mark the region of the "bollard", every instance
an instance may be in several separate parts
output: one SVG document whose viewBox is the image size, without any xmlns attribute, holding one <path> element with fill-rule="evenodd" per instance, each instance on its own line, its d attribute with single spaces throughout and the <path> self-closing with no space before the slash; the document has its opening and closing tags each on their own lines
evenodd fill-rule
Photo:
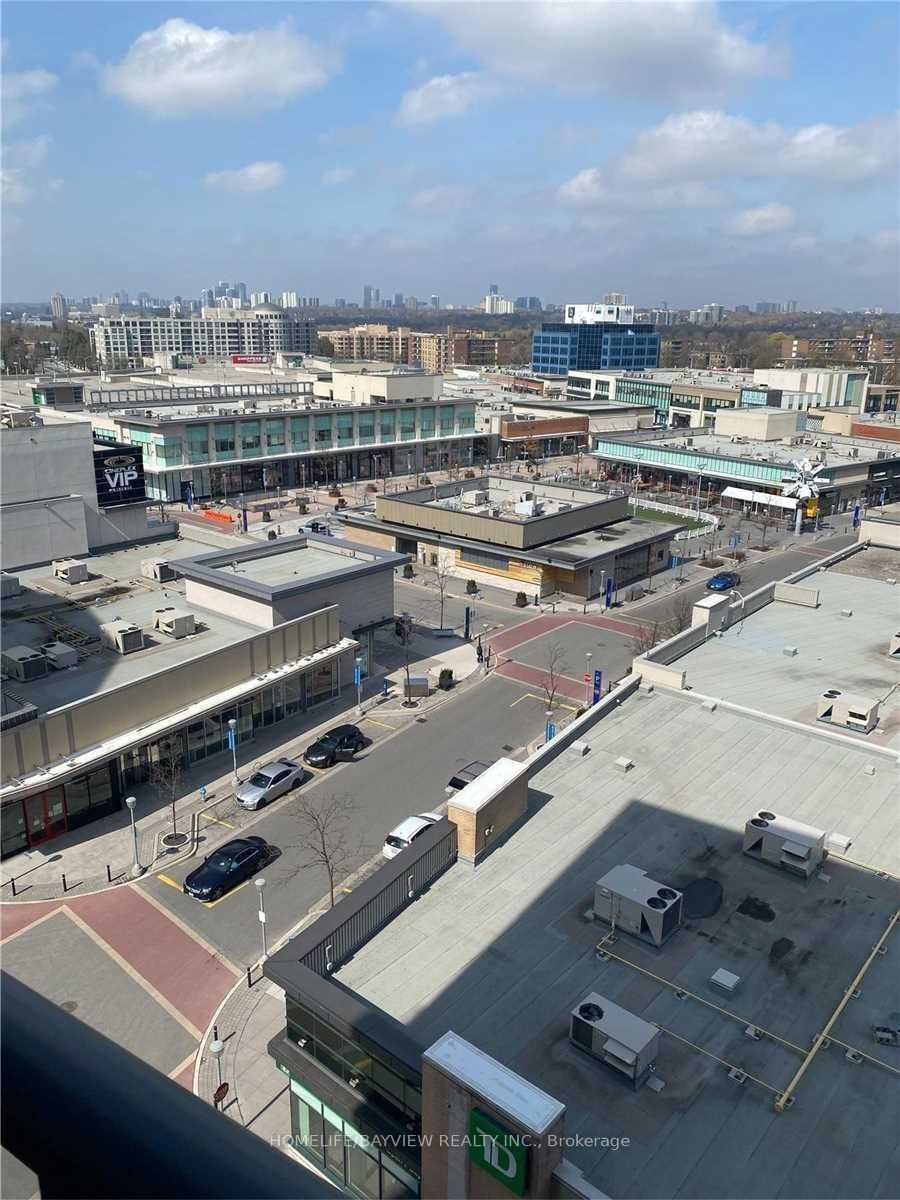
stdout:
<svg viewBox="0 0 900 1200">
<path fill-rule="evenodd" d="M 62 889 L 64 893 L 67 891 L 67 887 L 66 876 L 63 872 L 61 876 L 62 882 Z"/>
<path fill-rule="evenodd" d="M 11 877 L 11 889 L 13 897 L 17 896 L 16 887 L 16 882 L 15 877 Z"/>
<path fill-rule="evenodd" d="M 219 1041 L 218 1029 L 218 1025 L 214 1023 L 212 1031 L 212 1041 Z"/>
<path fill-rule="evenodd" d="M 107 864 L 106 869 L 108 881 L 110 883 L 112 882 L 111 869 L 109 864 Z"/>
<path fill-rule="evenodd" d="M 252 969 L 249 965 L 246 969 L 247 978 L 247 982 L 248 988 L 252 988 L 252 982 L 251 973 Z"/>
</svg>

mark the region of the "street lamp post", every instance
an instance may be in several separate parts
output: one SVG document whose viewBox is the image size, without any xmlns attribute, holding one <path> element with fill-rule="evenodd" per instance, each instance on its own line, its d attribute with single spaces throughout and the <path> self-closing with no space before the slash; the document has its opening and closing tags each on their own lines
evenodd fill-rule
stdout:
<svg viewBox="0 0 900 1200">
<path fill-rule="evenodd" d="M 266 885 L 266 880 L 262 876 L 254 880 L 257 891 L 259 907 L 258 914 L 261 930 L 263 954 L 263 959 L 266 959 L 268 955 L 267 947 L 266 924 L 266 915 L 264 903 L 264 892 Z"/>
<path fill-rule="evenodd" d="M 362 674 L 363 660 L 361 656 L 355 656 L 355 666 L 354 675 L 357 693 L 357 709 L 358 713 L 362 713 Z"/>
<path fill-rule="evenodd" d="M 143 874 L 144 869 L 139 861 L 137 835 L 135 819 L 135 808 L 137 802 L 135 796 L 128 796 L 125 802 L 130 814 L 132 836 L 133 854 L 133 863 L 130 872 L 132 878 L 138 878 Z"/>
<path fill-rule="evenodd" d="M 236 749 L 237 743 L 237 733 L 238 723 L 235 718 L 228 719 L 233 765 L 232 783 L 235 788 L 238 786 L 237 759 Z"/>
<path fill-rule="evenodd" d="M 211 1057 L 215 1060 L 217 1069 L 217 1079 L 218 1085 L 222 1085 L 222 1077 L 221 1058 L 224 1051 L 224 1044 L 220 1039 L 215 1039 L 208 1044 L 208 1051 Z"/>
<path fill-rule="evenodd" d="M 592 671 L 591 667 L 592 657 L 592 652 L 587 651 L 586 654 L 586 705 L 589 707 L 592 701 Z"/>
<path fill-rule="evenodd" d="M 698 481 L 696 501 L 696 508 L 697 514 L 699 517 L 701 503 L 702 485 L 702 475 L 705 462 L 700 462 L 698 465 Z"/>
</svg>

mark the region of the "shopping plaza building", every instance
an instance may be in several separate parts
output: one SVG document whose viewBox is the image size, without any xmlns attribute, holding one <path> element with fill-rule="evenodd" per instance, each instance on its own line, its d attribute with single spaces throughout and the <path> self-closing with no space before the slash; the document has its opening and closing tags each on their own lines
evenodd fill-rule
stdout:
<svg viewBox="0 0 900 1200">
<path fill-rule="evenodd" d="M 208 385 L 209 395 L 179 399 L 179 394 L 194 389 L 139 386 L 103 392 L 91 406 L 90 417 L 97 433 L 142 447 L 148 497 L 161 501 L 230 497 L 284 487 L 306 487 L 314 484 L 378 479 L 424 471 L 468 466 L 484 457 L 487 442 L 477 434 L 473 399 L 441 396 L 442 377 L 417 371 L 389 370 L 378 364 L 367 371 L 341 370 L 277 382 L 249 375 L 244 384 Z M 221 394 L 219 387 L 239 391 L 237 395 Z"/>
<path fill-rule="evenodd" d="M 126 795 L 150 778 L 155 763 L 175 756 L 188 768 L 218 756 L 226 770 L 229 720 L 237 721 L 238 754 L 244 754 L 260 731 L 281 723 L 286 730 L 306 712 L 332 700 L 353 684 L 355 666 L 370 670 L 373 631 L 394 619 L 394 568 L 406 561 L 402 556 L 311 535 L 254 543 L 218 537 L 219 549 L 183 536 L 67 563 L 62 574 L 49 565 L 3 576 L 2 663 L 4 678 L 0 799 L 3 857 L 40 845 L 121 808 Z"/>
</svg>

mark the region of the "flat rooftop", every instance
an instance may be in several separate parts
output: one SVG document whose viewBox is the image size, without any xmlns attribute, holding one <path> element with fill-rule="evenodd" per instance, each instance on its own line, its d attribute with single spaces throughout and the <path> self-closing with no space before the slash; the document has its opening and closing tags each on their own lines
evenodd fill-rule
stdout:
<svg viewBox="0 0 900 1200">
<path fill-rule="evenodd" d="M 410 493 L 399 493 L 391 498 L 431 507 L 446 509 L 473 516 L 498 516 L 507 520 L 524 522 L 539 517 L 545 517 L 607 500 L 606 494 L 577 486 L 571 487 L 517 480 L 499 476 L 485 476 L 473 481 L 469 481 L 449 494 L 441 495 L 426 487 Z M 475 497 L 479 495 L 484 498 L 475 503 Z"/>
<path fill-rule="evenodd" d="M 552 543 L 529 553 L 528 558 L 571 567 L 577 564 L 611 554 L 619 554 L 627 550 L 661 538 L 671 537 L 686 525 L 649 520 L 637 517 L 630 517 L 623 520 Z"/>
<path fill-rule="evenodd" d="M 683 449 L 701 457 L 750 460 L 779 464 L 789 468 L 798 459 L 809 458 L 815 462 L 824 461 L 824 466 L 849 466 L 878 459 L 885 449 L 871 439 L 833 436 L 820 433 L 799 431 L 795 436 L 805 440 L 796 445 L 784 445 L 780 439 L 763 441 L 741 436 L 740 441 L 734 441 L 728 436 L 704 433 L 690 429 L 685 429 L 664 438 L 641 440 L 640 445 L 648 463 L 652 462 L 654 449 Z M 900 448 L 895 444 L 889 451 L 890 457 L 900 457 Z M 611 434 L 614 439 L 628 442 L 628 435 Z"/>
<path fill-rule="evenodd" d="M 819 589 L 820 605 L 815 608 L 775 600 L 677 660 L 678 668 L 686 671 L 688 685 L 698 692 L 820 728 L 829 728 L 816 720 L 816 702 L 828 688 L 883 701 L 878 727 L 868 734 L 846 732 L 868 745 L 900 747 L 900 662 L 888 655 L 890 640 L 900 629 L 900 586 L 886 581 L 900 578 L 900 550 L 864 549 L 826 570 L 818 571 L 802 580 L 799 586 Z M 785 657 L 785 647 L 797 648 L 797 656 Z"/>
<path fill-rule="evenodd" d="M 726 709 L 706 710 L 688 693 L 660 690 L 632 694 L 581 738 L 590 748 L 584 757 L 565 752 L 531 779 L 529 820 L 475 869 L 457 863 L 337 972 L 336 979 L 399 1019 L 426 1046 L 451 1029 L 566 1104 L 565 1134 L 632 1140 L 618 1151 L 584 1143 L 564 1149 L 594 1186 L 614 1197 L 893 1196 L 900 1193 L 895 1137 L 900 1088 L 896 1049 L 875 1045 L 870 1030 L 897 1009 L 898 925 L 832 1030 L 832 1037 L 886 1063 L 848 1061 L 840 1044 L 818 1052 L 797 1088 L 795 1103 L 780 1116 L 772 1108 L 900 906 L 900 813 L 897 766 L 880 764 L 870 776 L 868 747 Z M 712 916 L 689 918 L 660 951 L 621 933 L 602 962 L 594 949 L 609 927 L 586 919 L 596 880 L 625 862 L 676 889 L 702 878 L 722 884 L 722 905 Z M 637 1090 L 568 1042 L 569 1012 L 593 991 L 663 1029 L 654 1085 Z M 740 853 L 744 823 L 762 809 L 848 836 L 854 863 L 831 856 L 823 875 L 805 882 Z M 720 967 L 741 977 L 737 993 L 727 998 L 709 987 L 710 976 Z M 626 775 L 614 766 L 621 755 L 635 762 Z M 748 1024 L 767 1032 L 758 1042 L 745 1035 Z M 730 1065 L 746 1073 L 744 1080 L 729 1077 Z"/>
<path fill-rule="evenodd" d="M 299 580 L 305 580 L 325 574 L 338 574 L 351 571 L 358 565 L 358 560 L 325 548 L 320 545 L 310 543 L 282 553 L 276 552 L 238 561 L 236 571 L 229 566 L 219 567 L 221 571 L 242 575 L 257 582 L 274 586 Z"/>
<path fill-rule="evenodd" d="M 23 592 L 4 601 L 2 648 L 21 646 L 35 648 L 54 639 L 74 646 L 80 655 L 78 665 L 29 681 L 10 679 L 3 687 L 16 697 L 32 703 L 43 713 L 132 682 L 234 644 L 259 632 L 259 627 L 185 600 L 183 580 L 160 584 L 140 576 L 141 561 L 154 557 L 174 561 L 211 548 L 206 544 L 172 539 L 86 560 L 92 578 L 87 583 L 69 586 L 53 578 L 51 566 L 16 572 Z M 100 645 L 99 626 L 119 618 L 140 626 L 144 633 L 144 648 L 124 656 Z M 154 611 L 167 606 L 194 613 L 197 632 L 177 640 L 152 628 Z"/>
</svg>

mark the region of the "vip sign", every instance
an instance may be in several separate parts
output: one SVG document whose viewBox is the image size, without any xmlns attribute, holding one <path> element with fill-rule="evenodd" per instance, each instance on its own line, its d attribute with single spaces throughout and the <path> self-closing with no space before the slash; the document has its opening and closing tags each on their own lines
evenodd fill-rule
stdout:
<svg viewBox="0 0 900 1200">
<path fill-rule="evenodd" d="M 94 448 L 95 479 L 98 502 L 101 508 L 143 502 L 146 498 L 142 451 L 140 447 L 119 443 L 105 444 L 97 442 Z"/>
<path fill-rule="evenodd" d="M 118 455 L 105 459 L 104 475 L 111 490 L 118 491 L 130 488 L 138 478 L 139 473 L 135 465 L 136 459 L 132 456 Z"/>
<path fill-rule="evenodd" d="M 470 1159 L 482 1169 L 500 1182 L 512 1193 L 519 1196 L 524 1194 L 527 1176 L 528 1148 L 522 1138 L 499 1125 L 483 1113 L 473 1108 L 470 1113 L 469 1134 Z"/>
</svg>

